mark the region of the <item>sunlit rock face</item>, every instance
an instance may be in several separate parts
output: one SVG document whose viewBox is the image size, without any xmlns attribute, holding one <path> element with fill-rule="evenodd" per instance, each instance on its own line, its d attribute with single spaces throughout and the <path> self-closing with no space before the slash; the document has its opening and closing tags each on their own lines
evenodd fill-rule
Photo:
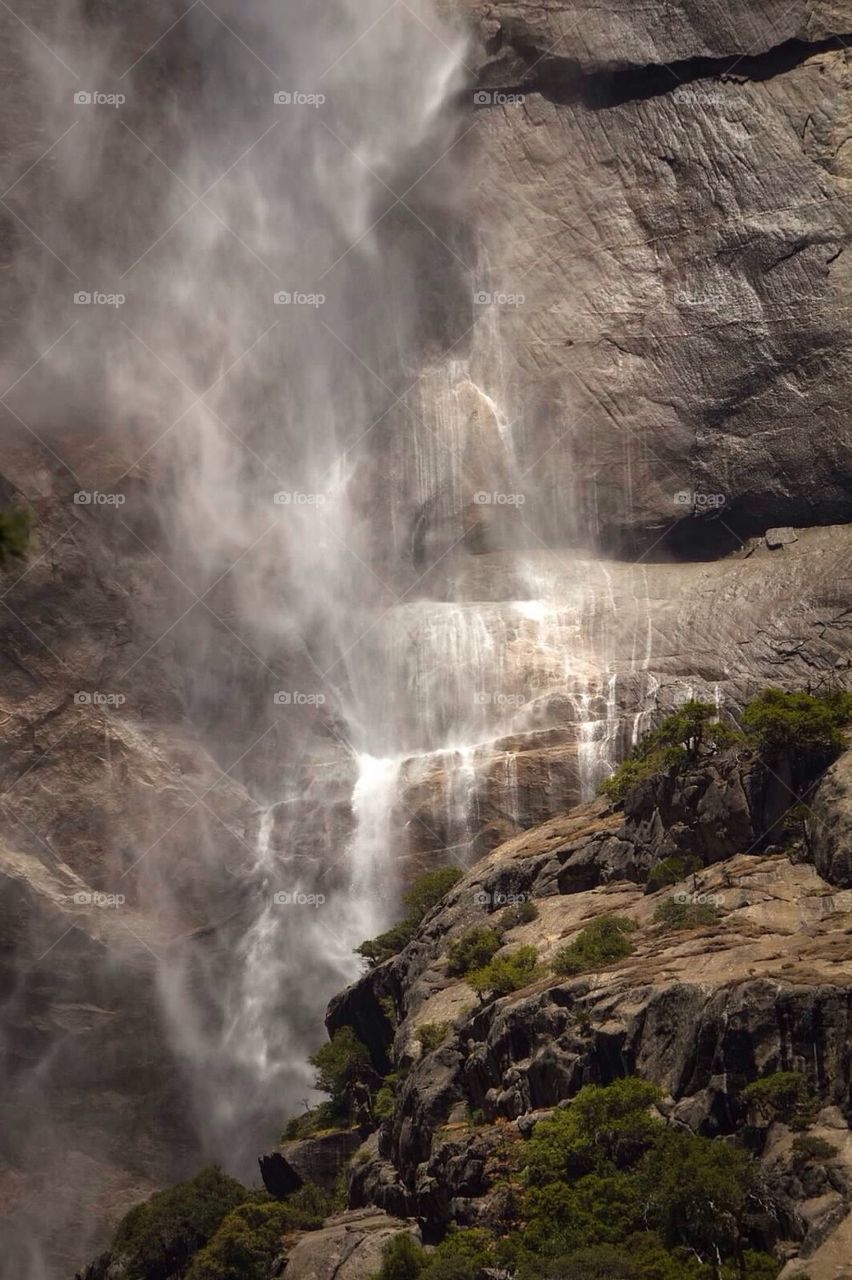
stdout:
<svg viewBox="0 0 852 1280">
<path fill-rule="evenodd" d="M 212 1156 L 244 1175 L 312 1083 L 305 1056 L 320 1042 L 324 1001 L 358 970 L 352 947 L 391 923 L 414 871 L 447 860 L 466 867 L 500 843 L 585 799 L 654 717 L 694 694 L 737 707 L 760 685 L 842 679 L 848 666 L 848 531 L 807 528 L 847 520 L 851 485 L 845 429 L 849 206 L 848 83 L 841 6 L 719 8 L 621 14 L 569 5 L 335 3 L 249 4 L 23 7 L 0 14 L 10 61 L 0 130 L 3 374 L 2 500 L 29 507 L 35 533 L 27 561 L 0 566 L 3 874 L 4 970 L 15 1049 L 3 1043 L 9 1172 L 20 1229 L 3 1280 L 44 1280 L 93 1252 L 68 1223 L 110 1219 L 151 1187 Z M 46 1167 L 63 1183 L 56 1214 L 44 1215 Z M 783 524 L 799 537 L 771 552 L 758 535 Z M 140 1027 L 151 1039 L 142 1070 L 129 1065 Z M 123 303 L 75 302 L 75 293 L 123 296 Z M 40 1146 L 23 1142 L 36 1108 Z M 99 91 L 124 103 L 74 102 Z"/>
</svg>

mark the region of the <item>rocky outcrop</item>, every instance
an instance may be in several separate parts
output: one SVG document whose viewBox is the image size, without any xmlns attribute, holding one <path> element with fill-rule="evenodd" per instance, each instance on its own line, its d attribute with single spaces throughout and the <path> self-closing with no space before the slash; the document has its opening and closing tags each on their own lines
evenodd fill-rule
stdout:
<svg viewBox="0 0 852 1280">
<path fill-rule="evenodd" d="M 328 1219 L 320 1230 L 306 1234 L 286 1255 L 286 1280 L 370 1280 L 380 1266 L 384 1247 L 391 1239 L 403 1232 L 408 1232 L 416 1239 L 420 1239 L 417 1224 L 396 1219 L 380 1211 L 367 1209 L 347 1212 Z"/>
<path fill-rule="evenodd" d="M 343 1130 L 296 1141 L 282 1143 L 278 1150 L 259 1158 L 261 1175 L 264 1185 L 271 1195 L 282 1199 L 305 1184 L 316 1185 L 332 1193 L 340 1176 L 353 1154 L 362 1145 L 363 1135 L 357 1130 Z"/>
<path fill-rule="evenodd" d="M 350 1170 L 350 1202 L 421 1218 L 429 1235 L 451 1222 L 490 1226 L 506 1218 L 506 1171 L 513 1166 L 512 1147 L 528 1135 L 536 1118 L 570 1099 L 582 1086 L 636 1073 L 662 1087 L 666 1120 L 713 1138 L 745 1132 L 750 1116 L 741 1095 L 746 1083 L 778 1070 L 803 1072 L 822 1107 L 813 1134 L 834 1128 L 842 1155 L 823 1173 L 790 1164 L 791 1133 L 781 1124 L 756 1145 L 777 1202 L 773 1242 L 781 1261 L 835 1256 L 852 1202 L 849 1120 L 852 1115 L 852 965 L 846 939 L 852 916 L 850 889 L 830 884 L 809 862 L 801 831 L 785 853 L 765 829 L 765 779 L 755 778 L 756 763 L 732 754 L 684 781 L 682 795 L 693 799 L 690 819 L 684 807 L 683 836 L 669 843 L 664 823 L 673 822 L 673 809 L 660 816 L 658 787 L 652 823 L 640 816 L 655 788 L 633 797 L 624 816 L 593 804 L 518 837 L 492 852 L 435 910 L 403 953 L 367 975 L 331 1004 L 328 1027 L 372 1025 L 376 1040 L 383 1030 L 365 1011 L 391 1000 L 397 1016 L 390 1056 L 397 1069 L 406 1068 L 393 1116 L 364 1147 Z M 533 945 L 547 976 L 504 998 L 479 1001 L 467 984 L 448 975 L 444 958 L 451 938 L 517 900 L 533 900 L 538 916 L 504 934 L 504 946 Z M 577 978 L 557 978 L 549 969 L 555 953 L 595 916 L 624 915 L 635 923 L 632 955 Z M 648 895 L 642 884 L 658 852 L 685 851 L 688 834 L 708 865 L 687 881 Z M 681 902 L 714 907 L 716 914 L 683 931 L 658 920 L 656 908 L 671 895 Z M 426 1024 L 446 1027 L 443 1044 L 424 1053 L 416 1029 Z M 817 1268 L 814 1280 L 827 1280 L 831 1272 Z M 828 777 L 848 766 L 848 752 Z"/>
<path fill-rule="evenodd" d="M 810 848 L 816 868 L 825 879 L 844 888 L 852 887 L 852 753 L 846 752 L 830 769 L 816 791 L 811 802 L 807 820 Z"/>
</svg>

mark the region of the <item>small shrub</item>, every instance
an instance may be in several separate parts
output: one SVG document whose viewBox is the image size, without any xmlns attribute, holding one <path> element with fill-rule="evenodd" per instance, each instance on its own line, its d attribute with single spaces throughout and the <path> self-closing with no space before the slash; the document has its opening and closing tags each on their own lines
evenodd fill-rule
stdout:
<svg viewBox="0 0 852 1280">
<path fill-rule="evenodd" d="M 355 950 L 373 967 L 398 954 L 413 938 L 421 921 L 428 913 L 464 876 L 460 869 L 453 867 L 439 867 L 420 876 L 403 896 L 402 902 L 407 911 L 404 919 L 376 938 L 363 942 Z"/>
<path fill-rule="evenodd" d="M 657 864 L 652 870 L 646 884 L 646 892 L 652 894 L 662 888 L 679 883 L 703 868 L 702 860 L 693 854 L 666 858 Z"/>
<path fill-rule="evenodd" d="M 417 1028 L 415 1035 L 421 1046 L 424 1055 L 433 1052 L 445 1041 L 452 1029 L 452 1024 L 447 1022 L 439 1023 L 424 1023 Z"/>
<path fill-rule="evenodd" d="M 323 1102 L 302 1114 L 292 1117 L 287 1122 L 282 1137 L 284 1141 L 303 1139 L 325 1131 L 337 1129 L 348 1123 L 348 1116 L 346 1110 L 330 1102 Z"/>
<path fill-rule="evenodd" d="M 538 962 L 538 954 L 534 946 L 521 946 L 513 951 L 493 957 L 489 963 L 468 975 L 468 981 L 479 994 L 490 992 L 497 996 L 503 996 L 526 987 L 544 975 L 545 970 Z"/>
<path fill-rule="evenodd" d="M 403 1232 L 392 1238 L 384 1248 L 381 1267 L 375 1275 L 374 1280 L 416 1280 L 427 1265 L 428 1255 L 409 1232 Z"/>
<path fill-rule="evenodd" d="M 571 976 L 593 971 L 615 961 L 626 957 L 633 953 L 634 948 L 627 935 L 637 927 L 627 918 L 615 916 L 601 916 L 587 925 L 572 942 L 562 947 L 556 954 L 553 961 L 554 972 L 563 976 Z"/>
<path fill-rule="evenodd" d="M 654 922 L 675 930 L 686 930 L 714 924 L 720 919 L 720 911 L 713 904 L 684 901 L 677 897 L 666 897 L 655 909 L 653 918 Z"/>
<path fill-rule="evenodd" d="M 741 1096 L 765 1121 L 779 1120 L 801 1129 L 809 1122 L 818 1107 L 818 1101 L 810 1091 L 806 1077 L 801 1072 L 779 1071 L 752 1082 L 743 1089 Z"/>
<path fill-rule="evenodd" d="M 29 512 L 23 509 L 14 508 L 0 513 L 0 565 L 4 564 L 8 557 L 20 557 L 24 555 L 29 544 L 31 523 Z"/>
<path fill-rule="evenodd" d="M 795 1164 L 803 1165 L 813 1161 L 825 1161 L 833 1158 L 838 1155 L 838 1148 L 827 1141 L 817 1136 L 807 1134 L 798 1136 L 794 1140 L 792 1146 L 792 1156 Z"/>
<path fill-rule="evenodd" d="M 315 1085 L 317 1089 L 330 1095 L 334 1105 L 343 1106 L 347 1089 L 370 1065 L 369 1051 L 357 1038 L 351 1027 L 343 1027 L 334 1033 L 331 1040 L 310 1057 L 309 1061 L 316 1071 Z"/>
<path fill-rule="evenodd" d="M 377 1092 L 373 1100 L 373 1114 L 375 1119 L 381 1121 L 390 1119 L 393 1115 L 396 1104 L 396 1095 L 394 1087 L 386 1081 Z"/>
<path fill-rule="evenodd" d="M 491 927 L 482 925 L 469 928 L 452 942 L 448 950 L 447 972 L 454 976 L 463 976 L 486 965 L 502 945 L 502 937 L 499 931 Z"/>
<path fill-rule="evenodd" d="M 536 920 L 539 916 L 539 910 L 531 898 L 523 902 L 506 908 L 499 917 L 499 926 L 504 932 Z"/>
</svg>

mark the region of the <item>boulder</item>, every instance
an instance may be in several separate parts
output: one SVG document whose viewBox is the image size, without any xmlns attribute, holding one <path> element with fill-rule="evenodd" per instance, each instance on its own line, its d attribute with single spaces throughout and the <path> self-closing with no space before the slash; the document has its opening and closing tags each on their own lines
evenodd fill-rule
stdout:
<svg viewBox="0 0 852 1280">
<path fill-rule="evenodd" d="M 822 877 L 830 883 L 845 888 L 852 886 L 852 751 L 847 751 L 840 757 L 823 778 L 812 799 L 807 824 L 811 854 L 816 868 Z"/>
<path fill-rule="evenodd" d="M 358 1209 L 329 1218 L 320 1230 L 306 1234 L 287 1255 L 285 1274 L 288 1280 L 370 1280 L 380 1266 L 385 1245 L 397 1235 L 407 1232 L 419 1241 L 419 1230 L 416 1223 L 395 1218 L 377 1209 Z"/>
</svg>

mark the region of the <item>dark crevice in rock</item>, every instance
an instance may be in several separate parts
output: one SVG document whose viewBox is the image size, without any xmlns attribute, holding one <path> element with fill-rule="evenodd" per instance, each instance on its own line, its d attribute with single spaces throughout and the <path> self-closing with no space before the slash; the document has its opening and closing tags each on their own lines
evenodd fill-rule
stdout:
<svg viewBox="0 0 852 1280">
<path fill-rule="evenodd" d="M 792 70 L 817 54 L 848 49 L 852 41 L 852 32 L 816 41 L 789 40 L 763 53 L 747 55 L 705 56 L 675 61 L 670 63 L 588 74 L 575 60 L 551 56 L 532 46 L 517 44 L 514 51 L 527 65 L 530 71 L 514 85 L 477 95 L 478 105 L 501 105 L 505 97 L 534 93 L 560 104 L 581 104 L 594 111 L 668 95 L 679 86 L 705 80 L 740 83 L 766 81 Z"/>
</svg>

